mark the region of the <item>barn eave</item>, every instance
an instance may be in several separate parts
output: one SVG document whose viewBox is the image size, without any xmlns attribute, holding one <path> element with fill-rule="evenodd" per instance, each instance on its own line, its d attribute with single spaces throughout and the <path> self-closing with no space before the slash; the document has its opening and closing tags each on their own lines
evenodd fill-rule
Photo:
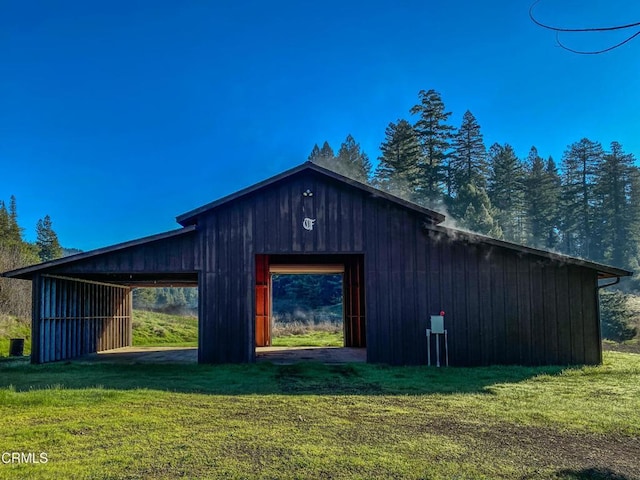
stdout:
<svg viewBox="0 0 640 480">
<path fill-rule="evenodd" d="M 434 234 L 443 236 L 447 238 L 461 240 L 468 243 L 475 243 L 494 246 L 514 251 L 518 253 L 535 256 L 560 263 L 565 263 L 571 265 L 581 266 L 596 271 L 599 279 L 614 278 L 618 278 L 633 275 L 633 272 L 619 268 L 595 262 L 550 251 L 535 248 L 482 235 L 477 233 L 440 226 L 433 226 L 426 224 L 423 227 Z"/>
<path fill-rule="evenodd" d="M 196 231 L 196 226 L 192 225 L 186 227 L 141 238 L 94 250 L 73 255 L 5 272 L 0 275 L 4 277 L 20 279 L 31 280 L 35 274 L 42 273 L 46 273 L 57 268 L 66 266 L 95 257 L 109 254 L 132 247 L 138 247 L 142 245 L 164 240 L 191 233 Z"/>
</svg>

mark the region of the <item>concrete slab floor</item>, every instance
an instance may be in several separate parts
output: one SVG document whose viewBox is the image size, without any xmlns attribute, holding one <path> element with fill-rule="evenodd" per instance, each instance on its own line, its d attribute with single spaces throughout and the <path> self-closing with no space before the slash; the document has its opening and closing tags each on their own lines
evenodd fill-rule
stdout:
<svg viewBox="0 0 640 480">
<path fill-rule="evenodd" d="M 317 347 L 256 347 L 256 362 L 271 362 L 275 364 L 290 364 L 307 361 L 312 361 L 330 364 L 336 364 L 358 362 L 366 362 L 366 348 Z M 82 361 L 126 363 L 197 363 L 197 347 L 124 347 L 118 349 L 110 350 L 84 356 Z"/>
</svg>

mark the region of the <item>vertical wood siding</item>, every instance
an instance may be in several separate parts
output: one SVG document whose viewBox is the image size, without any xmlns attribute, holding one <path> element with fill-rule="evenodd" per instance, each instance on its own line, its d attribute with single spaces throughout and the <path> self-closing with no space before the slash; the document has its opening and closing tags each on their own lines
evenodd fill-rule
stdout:
<svg viewBox="0 0 640 480">
<path fill-rule="evenodd" d="M 202 253 L 200 283 L 200 361 L 214 363 L 253 361 L 256 339 L 256 255 L 359 254 L 363 256 L 364 287 L 358 296 L 364 304 L 366 319 L 363 324 L 368 361 L 395 364 L 426 364 L 426 331 L 430 315 L 445 311 L 445 327 L 449 332 L 450 363 L 454 365 L 599 363 L 601 356 L 597 294 L 597 278 L 594 270 L 544 259 L 503 248 L 452 237 L 429 231 L 418 214 L 312 171 L 304 171 L 201 215 L 198 219 L 198 242 L 195 247 Z M 302 223 L 305 216 L 315 220 L 313 231 L 304 229 Z M 302 196 L 308 188 L 314 196 Z"/>
<path fill-rule="evenodd" d="M 90 353 L 131 345 L 131 333 L 132 299 L 131 288 L 45 275 L 36 275 L 33 280 L 32 354 L 30 359 L 34 363 L 42 363 L 70 359 Z"/>
<path fill-rule="evenodd" d="M 196 231 L 185 234 L 127 248 L 107 254 L 87 258 L 59 268 L 55 269 L 56 274 L 63 275 L 83 274 L 134 273 L 164 273 L 195 272 L 198 266 L 197 261 L 200 252 L 196 243 Z"/>
</svg>

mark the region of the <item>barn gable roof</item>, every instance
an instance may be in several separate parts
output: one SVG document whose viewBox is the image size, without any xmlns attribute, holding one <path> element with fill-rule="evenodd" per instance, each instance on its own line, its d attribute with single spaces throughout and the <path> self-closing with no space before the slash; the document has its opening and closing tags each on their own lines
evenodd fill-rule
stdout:
<svg viewBox="0 0 640 480">
<path fill-rule="evenodd" d="M 177 222 L 184 226 L 195 224 L 199 215 L 227 204 L 238 199 L 262 190 L 290 177 L 306 171 L 313 171 L 329 178 L 335 180 L 376 197 L 382 198 L 400 206 L 424 215 L 435 224 L 441 223 L 445 220 L 445 216 L 438 212 L 423 207 L 414 203 L 372 187 L 371 186 L 350 178 L 318 165 L 310 161 L 308 161 L 303 164 L 234 193 L 183 214 L 176 218 Z"/>
</svg>

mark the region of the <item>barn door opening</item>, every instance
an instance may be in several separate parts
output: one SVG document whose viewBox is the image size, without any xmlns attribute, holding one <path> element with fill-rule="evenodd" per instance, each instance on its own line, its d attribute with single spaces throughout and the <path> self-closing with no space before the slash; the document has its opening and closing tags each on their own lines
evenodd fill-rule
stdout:
<svg viewBox="0 0 640 480">
<path fill-rule="evenodd" d="M 327 329 L 328 339 L 345 347 L 366 348 L 364 275 L 362 255 L 256 255 L 256 306 L 255 347 L 266 347 L 274 345 L 274 312 L 274 292 L 274 278 L 276 293 L 285 285 L 294 289 L 298 287 L 312 296 L 314 285 L 319 289 L 328 287 L 337 290 L 338 301 L 331 305 L 324 305 L 321 309 L 310 316 L 307 312 L 300 312 L 302 322 L 295 318 L 279 318 L 280 322 L 291 322 L 294 326 L 290 333 L 295 336 L 298 329 L 304 336 L 305 326 L 300 324 L 305 322 L 312 327 L 322 323 L 323 319 L 328 320 L 329 325 L 323 325 L 315 330 Z M 278 339 L 277 344 L 297 344 L 299 339 L 289 339 L 285 342 Z M 335 331 L 329 323 L 341 321 L 341 331 Z M 327 291 L 316 294 L 327 296 Z M 279 323 L 279 331 L 285 331 Z M 336 340 L 335 334 L 340 334 Z"/>
<path fill-rule="evenodd" d="M 271 320 L 271 297 L 270 286 L 269 259 L 269 255 L 256 255 L 256 315 L 255 346 L 260 347 L 271 346 L 271 329 L 270 324 Z"/>
<path fill-rule="evenodd" d="M 361 348 L 366 347 L 366 339 L 364 299 L 364 281 L 363 262 L 361 256 L 352 256 L 345 263 L 344 286 L 343 306 L 344 310 L 344 327 L 345 347 L 354 347 Z"/>
</svg>

